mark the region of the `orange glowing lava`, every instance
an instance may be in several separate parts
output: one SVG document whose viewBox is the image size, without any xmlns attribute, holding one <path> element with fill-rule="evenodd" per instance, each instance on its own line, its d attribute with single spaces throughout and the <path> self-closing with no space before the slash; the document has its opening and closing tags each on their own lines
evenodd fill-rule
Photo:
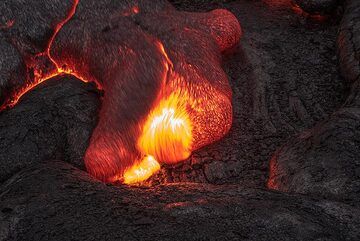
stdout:
<svg viewBox="0 0 360 241">
<path fill-rule="evenodd" d="M 56 66 L 56 62 L 51 58 L 50 51 L 51 46 L 56 36 L 61 29 L 74 15 L 76 11 L 77 7 L 79 3 L 79 0 L 72 0 L 74 1 L 72 6 L 66 18 L 61 22 L 57 25 L 54 31 L 54 33 L 50 39 L 50 40 L 47 47 L 47 54 L 49 57 L 54 63 Z M 58 69 L 62 69 L 60 68 L 57 66 Z"/>
<path fill-rule="evenodd" d="M 73 4 L 66 18 L 56 26 L 44 52 L 39 53 L 37 57 L 48 57 L 54 66 L 53 72 L 44 74 L 40 68 L 35 70 L 33 81 L 15 93 L 11 100 L 1 108 L 14 106 L 24 94 L 39 84 L 53 77 L 64 73 L 72 75 L 85 82 L 95 81 L 100 89 L 104 88 L 108 95 L 104 97 L 104 104 L 109 112 L 104 111 L 107 118 L 105 124 L 99 124 L 95 130 L 84 158 L 86 167 L 89 173 L 102 181 L 109 182 L 120 181 L 127 184 L 141 183 L 160 170 L 160 164 L 173 164 L 187 159 L 193 151 L 220 139 L 229 131 L 232 123 L 232 115 L 231 90 L 227 78 L 220 65 L 218 56 L 222 50 L 231 47 L 240 40 L 241 29 L 237 19 L 228 12 L 223 24 L 217 17 L 212 28 L 221 28 L 213 37 L 215 41 L 204 41 L 204 47 L 215 48 L 214 43 L 219 44 L 218 49 L 214 49 L 214 55 L 210 59 L 211 51 L 203 56 L 209 63 L 209 67 L 202 71 L 205 61 L 197 64 L 192 64 L 184 57 L 190 53 L 184 48 L 180 54 L 174 54 L 174 50 L 168 53 L 160 40 L 149 40 L 150 48 L 156 46 L 154 53 L 160 56 L 154 71 L 156 78 L 149 78 L 156 83 L 156 88 L 147 88 L 146 99 L 136 99 L 145 112 L 141 113 L 135 117 L 129 115 L 132 122 L 123 122 L 122 113 L 115 105 L 131 102 L 133 97 L 132 92 L 125 98 L 118 93 L 124 90 L 113 86 L 122 87 L 120 78 L 116 83 L 112 81 L 114 76 L 101 79 L 103 74 L 96 76 L 91 73 L 91 61 L 85 63 L 52 56 L 50 49 L 55 45 L 54 40 L 61 29 L 75 15 L 79 0 L 73 0 Z M 134 6 L 125 14 L 137 14 L 141 11 L 138 6 Z M 151 103 L 146 103 L 145 108 L 141 104 L 149 99 L 153 98 Z M 231 27 L 225 29 L 230 32 L 223 31 L 225 22 Z M 120 66 L 128 71 L 133 66 Z M 36 61 L 28 66 L 38 66 Z M 125 59 L 124 63 L 132 63 L 129 59 Z M 225 35 L 225 41 L 218 41 Z M 153 61 L 152 55 L 145 55 Z M 224 11 L 216 11 L 217 16 Z M 143 81 L 140 77 L 133 81 Z M 106 97 L 116 101 L 107 101 Z M 174 60 L 175 67 L 169 56 Z M 97 65 L 96 69 L 103 68 Z M 136 85 L 133 90 L 138 90 Z M 82 59 L 88 59 L 87 55 Z"/>
<path fill-rule="evenodd" d="M 146 180 L 150 177 L 155 173 L 160 170 L 160 165 L 151 155 L 147 156 L 142 160 L 138 163 L 134 164 L 131 168 L 126 171 L 123 178 L 123 183 L 128 184 L 132 184 L 141 182 Z"/>
<path fill-rule="evenodd" d="M 229 131 L 232 121 L 232 111 L 230 97 L 219 92 L 210 85 L 203 79 L 199 79 L 190 85 L 186 79 L 174 71 L 172 62 L 169 58 L 163 45 L 159 43 L 159 49 L 162 53 L 166 61 L 166 65 L 169 72 L 167 83 L 160 92 L 159 97 L 159 101 L 155 102 L 154 106 L 148 115 L 145 122 L 141 124 L 141 133 L 137 142 L 137 148 L 142 156 L 151 156 L 151 159 L 159 163 L 174 164 L 185 160 L 190 156 L 192 152 L 221 138 Z M 130 169 L 125 171 L 124 178 L 127 176 L 135 176 L 131 173 L 137 172 L 136 178 L 128 179 L 127 183 L 130 184 L 148 179 L 152 175 L 159 170 L 150 168 L 145 172 L 141 170 L 145 169 L 137 164 Z"/>
<path fill-rule="evenodd" d="M 189 157 L 191 153 L 192 135 L 192 124 L 186 109 L 186 102 L 179 95 L 171 94 L 167 99 L 162 100 L 150 114 L 143 128 L 142 134 L 139 139 L 138 143 L 138 147 L 141 152 L 152 156 L 157 160 L 163 163 L 175 163 Z"/>
</svg>

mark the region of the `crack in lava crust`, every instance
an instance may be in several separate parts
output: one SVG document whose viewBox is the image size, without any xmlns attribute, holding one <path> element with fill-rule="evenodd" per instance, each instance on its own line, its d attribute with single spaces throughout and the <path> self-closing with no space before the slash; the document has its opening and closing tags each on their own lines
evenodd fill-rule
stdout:
<svg viewBox="0 0 360 241">
<path fill-rule="evenodd" d="M 34 80 L 23 87 L 15 93 L 14 93 L 12 97 L 6 101 L 0 107 L 0 111 L 10 108 L 16 105 L 23 95 L 24 95 L 38 85 L 56 76 L 63 74 L 72 74 L 80 80 L 84 82 L 89 82 L 79 74 L 73 73 L 69 70 L 64 69 L 58 66 L 56 62 L 52 58 L 50 54 L 50 49 L 53 42 L 57 34 L 66 23 L 72 18 L 76 11 L 79 0 L 73 0 L 73 4 L 67 16 L 64 20 L 57 24 L 51 37 L 46 48 L 45 52 L 39 54 L 36 56 L 45 56 L 50 59 L 50 61 L 54 64 L 56 68 L 52 71 L 48 73 L 42 73 L 42 69 L 35 69 L 34 74 Z M 14 23 L 14 21 L 11 21 L 9 27 L 11 27 Z M 28 66 L 31 66 L 31 64 L 38 65 L 35 63 L 27 63 Z M 32 60 L 28 60 L 28 62 L 32 62 Z"/>
<path fill-rule="evenodd" d="M 93 133 L 84 159 L 87 170 L 92 175 L 105 182 L 119 181 L 128 184 L 144 181 L 160 169 L 160 163 L 174 164 L 188 158 L 193 151 L 220 139 L 229 131 L 232 121 L 231 89 L 226 76 L 221 67 L 221 52 L 232 47 L 240 41 L 241 29 L 236 18 L 226 10 L 217 10 L 207 13 L 181 13 L 164 4 L 153 8 L 150 6 L 158 4 L 151 1 L 124 1 L 118 6 L 121 10 L 114 10 L 113 16 L 90 16 L 84 21 L 80 15 L 89 8 L 86 1 L 75 0 L 67 18 L 57 26 L 45 53 L 56 66 L 56 72 L 52 76 L 63 73 L 69 73 L 86 82 L 95 82 L 105 93 L 99 115 L 99 122 Z M 38 77 L 36 83 L 19 93 L 17 100 L 31 88 L 50 77 Z"/>
</svg>

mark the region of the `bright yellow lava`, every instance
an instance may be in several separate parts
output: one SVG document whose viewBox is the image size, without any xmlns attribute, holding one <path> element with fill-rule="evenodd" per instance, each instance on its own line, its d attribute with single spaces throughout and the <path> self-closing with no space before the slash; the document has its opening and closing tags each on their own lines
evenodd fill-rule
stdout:
<svg viewBox="0 0 360 241">
<path fill-rule="evenodd" d="M 151 156 L 147 156 L 138 164 L 133 166 L 128 170 L 125 172 L 124 177 L 124 183 L 127 184 L 132 184 L 144 181 L 147 179 L 159 170 L 160 170 L 160 164 Z"/>
<path fill-rule="evenodd" d="M 189 157 L 191 153 L 192 137 L 192 125 L 186 109 L 187 104 L 181 96 L 173 93 L 168 97 L 160 102 L 150 114 L 144 126 L 142 134 L 139 139 L 138 144 L 138 148 L 143 154 L 152 156 L 161 163 L 175 163 L 183 160 Z"/>
<path fill-rule="evenodd" d="M 138 183 L 147 179 L 160 169 L 160 163 L 176 163 L 189 157 L 191 153 L 192 137 L 192 127 L 190 119 L 186 110 L 187 103 L 177 94 L 172 94 L 168 97 L 160 101 L 154 109 L 152 110 L 144 124 L 141 135 L 138 140 L 138 149 L 145 158 L 140 163 L 133 166 L 124 173 L 124 183 L 129 184 Z"/>
</svg>

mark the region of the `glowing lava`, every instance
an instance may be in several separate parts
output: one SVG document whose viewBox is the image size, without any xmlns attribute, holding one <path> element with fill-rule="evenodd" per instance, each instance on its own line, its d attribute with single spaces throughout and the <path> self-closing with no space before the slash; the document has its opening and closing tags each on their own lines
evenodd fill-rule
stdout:
<svg viewBox="0 0 360 241">
<path fill-rule="evenodd" d="M 123 178 L 123 182 L 126 184 L 132 184 L 141 182 L 146 180 L 150 177 L 155 173 L 160 170 L 160 164 L 151 156 L 146 156 L 145 158 L 138 163 L 134 164 L 131 168 L 126 171 Z"/>
<path fill-rule="evenodd" d="M 44 76 L 40 68 L 36 69 L 34 81 L 26 86 L 13 97 L 13 101 L 6 106 L 12 106 L 29 90 L 50 78 L 63 73 L 72 74 L 84 82 L 93 81 L 105 92 L 99 116 L 99 122 L 92 134 L 84 159 L 86 168 L 91 175 L 105 182 L 120 181 L 127 184 L 142 182 L 159 170 L 161 164 L 173 164 L 187 159 L 193 151 L 218 140 L 228 133 L 232 123 L 232 93 L 227 77 L 221 67 L 221 52 L 235 46 L 240 39 L 242 31 L 236 17 L 226 10 L 215 10 L 209 13 L 191 16 L 187 14 L 170 24 L 167 22 L 169 13 L 178 16 L 174 9 L 162 15 L 166 27 L 172 26 L 174 36 L 170 39 L 167 31 L 158 31 L 149 27 L 138 28 L 139 23 L 145 24 L 144 17 L 150 15 L 142 14 L 138 5 L 131 6 L 124 12 L 120 13 L 121 18 L 114 18 L 118 23 L 108 30 L 99 34 L 89 21 L 82 22 L 81 18 L 68 22 L 76 12 L 80 0 L 73 0 L 73 5 L 65 19 L 57 25 L 45 51 L 36 57 L 48 57 L 55 67 L 52 73 Z M 71 30 L 79 26 L 79 21 L 84 24 L 83 28 L 90 27 L 77 32 Z M 38 67 L 37 61 L 28 65 Z M 189 21 L 182 20 L 189 16 Z M 87 5 L 84 0 L 81 4 Z M 156 14 L 155 18 L 161 17 Z"/>
<path fill-rule="evenodd" d="M 163 163 L 175 163 L 189 157 L 191 153 L 192 135 L 192 124 L 186 110 L 186 103 L 183 102 L 178 95 L 171 94 L 168 98 L 160 102 L 160 103 L 150 114 L 144 126 L 142 134 L 139 139 L 138 143 L 138 147 L 141 152 L 151 155 L 157 160 Z"/>
</svg>

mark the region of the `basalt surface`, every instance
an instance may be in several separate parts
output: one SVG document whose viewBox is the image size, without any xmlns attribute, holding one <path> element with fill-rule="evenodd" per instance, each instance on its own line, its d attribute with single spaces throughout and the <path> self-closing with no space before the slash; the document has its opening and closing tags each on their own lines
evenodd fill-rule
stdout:
<svg viewBox="0 0 360 241">
<path fill-rule="evenodd" d="M 230 133 L 218 142 L 194 152 L 187 161 L 174 165 L 163 165 L 159 173 L 139 187 L 102 183 L 86 172 L 83 159 L 94 130 L 99 122 L 102 105 L 107 92 L 94 83 L 84 83 L 84 76 L 63 73 L 53 76 L 54 70 L 70 66 L 56 66 L 48 54 L 60 59 L 62 47 L 67 50 L 72 29 L 81 32 L 83 39 L 103 39 L 108 34 L 116 32 L 121 37 L 123 26 L 115 26 L 118 16 L 109 13 L 122 6 L 111 0 L 105 5 L 99 1 L 86 1 L 69 21 L 62 26 L 74 7 L 73 1 L 34 1 L 26 6 L 19 1 L 3 1 L 0 5 L 0 48 L 4 54 L 0 55 L 0 97 L 2 101 L 42 76 L 48 76 L 44 81 L 25 93 L 15 105 L 0 111 L 0 240 L 246 240 L 360 240 L 359 177 L 359 86 L 360 66 L 359 59 L 360 3 L 355 0 L 346 2 L 341 22 L 334 14 L 328 20 L 307 18 L 293 11 L 293 3 L 287 0 L 267 1 L 185 1 L 171 0 L 172 5 L 166 1 L 137 1 L 139 8 L 145 13 L 134 20 L 141 29 L 163 36 L 158 26 L 166 23 L 155 18 L 157 14 L 165 9 L 196 12 L 206 12 L 219 8 L 229 9 L 241 23 L 244 34 L 240 44 L 223 53 L 222 65 L 229 79 L 232 90 L 233 122 Z M 99 19 L 106 12 L 112 17 L 104 29 L 100 20 L 88 25 L 86 19 Z M 51 39 L 60 27 L 64 28 L 57 38 Z M 103 63 L 94 57 L 91 64 Z M 75 39 L 70 46 L 75 46 L 81 38 Z M 129 16 L 138 10 L 130 8 Z M 93 26 L 95 30 L 87 32 Z"/>
</svg>

